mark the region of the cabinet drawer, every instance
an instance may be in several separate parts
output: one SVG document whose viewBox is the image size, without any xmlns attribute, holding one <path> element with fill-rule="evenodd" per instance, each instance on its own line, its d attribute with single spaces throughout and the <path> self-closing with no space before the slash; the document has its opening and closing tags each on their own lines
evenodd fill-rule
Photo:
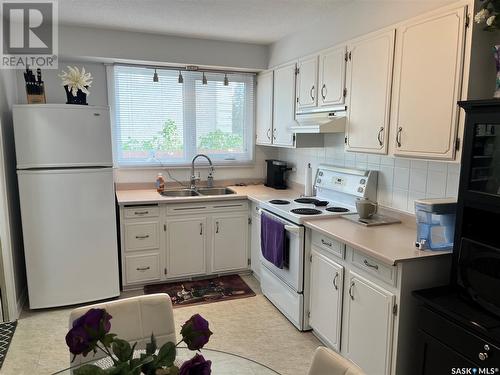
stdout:
<svg viewBox="0 0 500 375">
<path fill-rule="evenodd" d="M 154 249 L 159 247 L 159 222 L 140 222 L 136 223 L 125 223 L 125 250 L 130 251 L 146 249 Z"/>
<path fill-rule="evenodd" d="M 368 273 L 375 276 L 391 285 L 396 285 L 396 274 L 397 268 L 394 266 L 387 265 L 375 259 L 357 251 L 351 248 L 349 248 L 351 256 L 351 261 L 354 265 Z"/>
<path fill-rule="evenodd" d="M 127 283 L 132 283 L 141 282 L 160 279 L 159 254 L 155 254 L 139 255 L 130 255 L 125 257 L 126 269 L 126 279 Z"/>
<path fill-rule="evenodd" d="M 159 207 L 157 206 L 134 206 L 132 207 L 128 207 L 124 208 L 124 217 L 127 219 L 131 218 L 152 217 L 158 217 L 159 215 Z"/>
<path fill-rule="evenodd" d="M 341 259 L 343 259 L 345 254 L 345 244 L 342 243 L 332 238 L 313 231 L 312 234 L 312 243 L 317 246 L 336 256 Z"/>
</svg>

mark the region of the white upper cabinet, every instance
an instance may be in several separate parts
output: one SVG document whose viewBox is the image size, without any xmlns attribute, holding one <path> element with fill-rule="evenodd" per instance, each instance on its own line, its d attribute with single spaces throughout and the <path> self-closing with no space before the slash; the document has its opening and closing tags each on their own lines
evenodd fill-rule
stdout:
<svg viewBox="0 0 500 375">
<path fill-rule="evenodd" d="M 397 29 L 398 35 L 396 47 L 392 127 L 392 142 L 394 142 L 394 154 L 398 155 L 439 159 L 453 159 L 455 155 L 455 142 L 457 135 L 459 109 L 456 102 L 460 99 L 465 45 L 465 29 L 466 7 L 459 8 L 407 23 Z"/>
<path fill-rule="evenodd" d="M 297 111 L 305 108 L 316 107 L 318 102 L 318 56 L 307 58 L 298 61 L 297 68 L 298 72 L 297 77 Z"/>
<path fill-rule="evenodd" d="M 389 127 L 391 90 L 395 36 L 395 28 L 385 32 L 371 34 L 348 43 L 347 82 L 347 102 L 348 110 L 346 128 L 346 149 L 350 151 L 366 152 L 383 154 L 387 153 L 387 135 Z"/>
<path fill-rule="evenodd" d="M 272 144 L 272 132 L 273 110 L 273 70 L 260 73 L 257 77 L 256 98 L 256 144 L 267 145 Z"/>
<path fill-rule="evenodd" d="M 318 94 L 319 106 L 323 106 L 340 105 L 344 104 L 346 64 L 346 45 L 341 45 L 322 52 L 319 57 L 319 77 Z"/>
<path fill-rule="evenodd" d="M 274 90 L 273 113 L 273 136 L 273 145 L 294 147 L 294 136 L 290 126 L 295 126 L 295 92 L 296 64 L 292 63 L 277 67 L 274 71 Z"/>
</svg>

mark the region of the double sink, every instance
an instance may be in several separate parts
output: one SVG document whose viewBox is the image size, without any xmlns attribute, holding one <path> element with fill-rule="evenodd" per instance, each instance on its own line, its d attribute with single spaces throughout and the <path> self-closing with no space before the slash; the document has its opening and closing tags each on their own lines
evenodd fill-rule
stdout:
<svg viewBox="0 0 500 375">
<path fill-rule="evenodd" d="M 215 196 L 237 194 L 232 190 L 225 187 L 217 187 L 215 188 L 199 188 L 195 190 L 193 189 L 179 189 L 165 190 L 159 194 L 163 196 L 168 197 L 185 197 L 208 196 Z"/>
</svg>

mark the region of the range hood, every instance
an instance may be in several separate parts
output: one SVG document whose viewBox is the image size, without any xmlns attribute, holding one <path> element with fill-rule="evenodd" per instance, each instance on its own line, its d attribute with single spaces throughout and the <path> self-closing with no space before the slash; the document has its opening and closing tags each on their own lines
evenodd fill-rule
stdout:
<svg viewBox="0 0 500 375">
<path fill-rule="evenodd" d="M 295 133 L 307 133 L 311 134 L 328 133 L 342 133 L 345 131 L 346 115 L 346 106 L 340 106 L 333 108 L 317 108 L 305 111 L 300 111 L 296 113 L 296 122 L 299 124 L 290 128 Z"/>
</svg>

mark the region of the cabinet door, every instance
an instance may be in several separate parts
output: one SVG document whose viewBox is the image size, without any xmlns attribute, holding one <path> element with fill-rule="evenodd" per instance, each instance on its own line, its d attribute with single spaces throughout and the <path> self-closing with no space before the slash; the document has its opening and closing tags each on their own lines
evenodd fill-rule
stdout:
<svg viewBox="0 0 500 375">
<path fill-rule="evenodd" d="M 343 351 L 345 356 L 362 368 L 368 374 L 382 375 L 390 373 L 391 363 L 392 341 L 394 316 L 393 309 L 395 296 L 391 293 L 353 272 L 349 272 L 349 276 L 346 285 L 345 300 L 345 320 L 343 327 L 346 331 L 344 337 Z"/>
<path fill-rule="evenodd" d="M 256 114 L 256 143 L 265 145 L 272 143 L 272 129 L 273 107 L 273 71 L 268 71 L 259 74 L 257 77 Z"/>
<path fill-rule="evenodd" d="M 205 264 L 206 242 L 206 217 L 187 217 L 180 219 L 167 219 L 167 277 L 174 277 L 199 274 L 205 273 L 206 268 Z"/>
<path fill-rule="evenodd" d="M 287 65 L 276 68 L 274 72 L 274 91 L 273 114 L 273 144 L 280 146 L 288 146 L 290 147 L 294 145 L 293 131 L 289 128 L 295 124 L 295 78 L 296 64 L 289 64 Z"/>
<path fill-rule="evenodd" d="M 344 95 L 346 67 L 346 46 L 342 45 L 325 51 L 320 54 L 319 63 L 319 83 L 318 87 L 319 93 L 319 102 L 320 106 L 327 106 L 344 104 L 345 99 Z"/>
<path fill-rule="evenodd" d="M 238 270 L 248 267 L 248 213 L 241 214 L 214 216 L 213 221 L 212 272 L 224 271 Z"/>
<path fill-rule="evenodd" d="M 309 324 L 321 337 L 330 347 L 336 350 L 340 350 L 340 328 L 342 307 L 343 273 L 343 267 L 325 256 L 313 250 L 311 260 L 310 306 L 310 317 Z"/>
<path fill-rule="evenodd" d="M 297 81 L 297 104 L 298 110 L 306 108 L 314 107 L 317 105 L 318 77 L 318 57 L 314 56 L 303 60 L 299 60 L 297 67 L 298 68 Z"/>
<path fill-rule="evenodd" d="M 251 269 L 256 277 L 256 278 L 260 280 L 260 267 L 261 263 L 260 262 L 261 244 L 260 240 L 261 222 L 259 213 L 252 215 L 251 234 Z"/>
<path fill-rule="evenodd" d="M 393 134 L 396 155 L 450 159 L 454 158 L 459 109 L 457 105 L 461 92 L 461 79 L 464 54 L 465 32 L 465 18 L 466 8 L 461 8 L 405 25 L 398 29 L 398 40 L 396 50 L 395 81 L 394 85 Z"/>
<path fill-rule="evenodd" d="M 385 154 L 387 150 L 387 136 L 389 127 L 391 88 L 393 64 L 395 29 L 387 32 L 374 34 L 352 42 L 348 46 L 347 81 L 347 103 L 348 109 L 346 127 L 346 150 L 355 151 Z"/>
</svg>

